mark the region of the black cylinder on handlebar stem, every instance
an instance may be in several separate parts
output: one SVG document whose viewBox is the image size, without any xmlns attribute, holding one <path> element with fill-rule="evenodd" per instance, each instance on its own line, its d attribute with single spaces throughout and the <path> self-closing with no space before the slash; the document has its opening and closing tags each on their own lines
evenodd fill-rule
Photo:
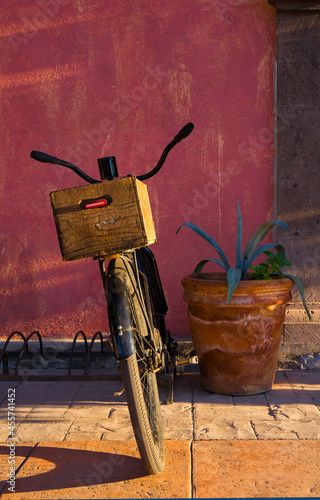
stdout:
<svg viewBox="0 0 320 500">
<path fill-rule="evenodd" d="M 118 177 L 118 172 L 117 167 L 116 160 L 115 156 L 110 156 L 108 157 L 104 157 L 100 158 L 97 160 L 98 162 L 101 180 L 111 180 L 114 178 Z"/>
</svg>

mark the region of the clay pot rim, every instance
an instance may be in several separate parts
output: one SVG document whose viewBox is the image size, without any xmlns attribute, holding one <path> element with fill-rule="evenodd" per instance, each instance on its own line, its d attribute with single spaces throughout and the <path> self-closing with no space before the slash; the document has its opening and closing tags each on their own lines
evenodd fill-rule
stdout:
<svg viewBox="0 0 320 500">
<path fill-rule="evenodd" d="M 186 275 L 181 282 L 185 290 L 197 286 L 200 288 L 208 288 L 213 287 L 221 290 L 227 290 L 227 281 L 226 279 L 227 273 L 223 272 L 217 272 L 215 273 L 203 273 Z M 271 280 L 253 280 L 251 279 L 241 280 L 233 294 L 244 293 L 250 289 L 255 289 L 257 292 L 259 289 L 270 290 L 290 290 L 294 283 L 292 279 L 287 277 L 280 277 L 276 276 Z"/>
</svg>

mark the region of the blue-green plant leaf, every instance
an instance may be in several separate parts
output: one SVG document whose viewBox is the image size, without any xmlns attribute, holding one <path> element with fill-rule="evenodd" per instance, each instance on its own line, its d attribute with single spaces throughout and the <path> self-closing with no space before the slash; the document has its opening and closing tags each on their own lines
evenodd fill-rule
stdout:
<svg viewBox="0 0 320 500">
<path fill-rule="evenodd" d="M 277 253 L 281 254 L 284 259 L 286 260 L 286 254 L 285 247 L 281 244 L 277 244 L 275 247 L 275 248 L 277 252 Z"/>
<path fill-rule="evenodd" d="M 242 268 L 246 268 L 252 261 L 252 256 L 256 248 L 273 227 L 277 225 L 289 231 L 288 227 L 286 223 L 282 221 L 272 221 L 274 222 L 268 221 L 270 222 L 265 222 L 260 225 L 254 232 L 250 237 L 247 244 L 243 255 L 243 259 Z"/>
<path fill-rule="evenodd" d="M 210 261 L 215 263 L 219 265 L 225 269 L 226 270 L 227 270 L 225 265 L 223 262 L 223 261 L 216 259 L 206 259 L 201 261 L 200 261 L 195 268 L 193 272 L 194 274 L 198 274 L 202 272 L 204 265 L 208 263 Z"/>
<path fill-rule="evenodd" d="M 236 269 L 232 268 L 229 268 L 227 272 L 227 280 L 228 294 L 227 303 L 229 304 L 232 295 L 234 291 L 237 287 L 241 279 L 241 269 L 236 268 Z"/>
<path fill-rule="evenodd" d="M 236 268 L 241 268 L 242 262 L 242 219 L 240 207 L 238 199 L 237 200 L 238 216 L 237 233 L 237 237 L 236 258 Z"/>
<path fill-rule="evenodd" d="M 300 280 L 296 277 L 286 273 L 282 273 L 283 276 L 291 279 L 296 283 L 298 284 L 299 289 L 303 304 L 309 318 L 310 321 L 312 318 L 306 303 L 304 289 L 303 285 Z"/>
<path fill-rule="evenodd" d="M 224 253 L 220 247 L 215 241 L 214 239 L 210 237 L 207 233 L 193 223 L 186 222 L 180 226 L 176 232 L 176 234 L 178 233 L 183 226 L 187 226 L 213 246 L 218 253 L 222 260 L 225 266 L 226 270 L 230 268 L 229 262 L 228 261 Z"/>
</svg>

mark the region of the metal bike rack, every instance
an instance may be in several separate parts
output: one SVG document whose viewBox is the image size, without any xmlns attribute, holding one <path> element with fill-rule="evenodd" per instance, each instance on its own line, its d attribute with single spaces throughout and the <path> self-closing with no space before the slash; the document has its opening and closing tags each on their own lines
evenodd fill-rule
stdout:
<svg viewBox="0 0 320 500">
<path fill-rule="evenodd" d="M 38 331 L 33 331 L 26 337 L 21 331 L 13 331 L 8 337 L 0 353 L 0 364 L 2 361 L 3 367 L 3 375 L 9 376 L 9 356 L 10 352 L 8 349 L 13 338 L 19 336 L 24 343 L 18 352 L 14 351 L 17 356 L 17 360 L 14 371 L 14 375 L 18 375 L 19 366 L 20 362 L 25 354 L 29 354 L 29 347 L 28 343 L 35 335 L 38 339 L 39 343 L 39 354 L 43 357 L 43 343 L 41 335 Z M 72 359 L 74 358 L 76 345 L 78 338 L 82 335 L 85 347 L 85 362 L 84 375 L 87 376 L 94 344 L 94 343 L 99 336 L 100 340 L 100 353 L 103 354 L 104 347 L 103 340 L 103 336 L 101 331 L 97 331 L 91 339 L 89 347 L 88 344 L 88 340 L 84 332 L 80 329 L 76 334 L 73 340 L 68 362 L 68 376 L 71 376 L 72 364 Z"/>
</svg>

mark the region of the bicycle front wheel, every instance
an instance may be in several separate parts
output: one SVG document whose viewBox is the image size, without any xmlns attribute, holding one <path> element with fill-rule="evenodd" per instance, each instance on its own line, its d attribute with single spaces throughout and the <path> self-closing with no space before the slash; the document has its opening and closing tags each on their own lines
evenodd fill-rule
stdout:
<svg viewBox="0 0 320 500">
<path fill-rule="evenodd" d="M 148 474 L 160 474 L 164 469 L 165 461 L 163 427 L 157 382 L 153 368 L 148 361 L 150 357 L 150 351 L 153 347 L 148 340 L 147 329 L 145 318 L 146 310 L 142 310 L 142 306 L 139 300 L 135 278 L 130 263 L 125 264 L 121 259 L 115 259 L 112 269 L 108 268 L 108 278 L 112 284 L 112 297 L 109 296 L 108 305 L 108 311 L 111 330 L 115 329 L 116 325 L 131 329 L 135 346 L 134 354 L 120 362 L 126 397 L 133 429 L 140 454 Z"/>
<path fill-rule="evenodd" d="M 164 470 L 165 462 L 163 433 L 161 413 L 156 378 L 154 372 L 146 371 L 142 374 L 137 358 L 136 352 L 131 358 L 121 361 L 121 367 L 125 389 L 131 420 L 141 457 L 149 474 L 159 474 Z"/>
</svg>

